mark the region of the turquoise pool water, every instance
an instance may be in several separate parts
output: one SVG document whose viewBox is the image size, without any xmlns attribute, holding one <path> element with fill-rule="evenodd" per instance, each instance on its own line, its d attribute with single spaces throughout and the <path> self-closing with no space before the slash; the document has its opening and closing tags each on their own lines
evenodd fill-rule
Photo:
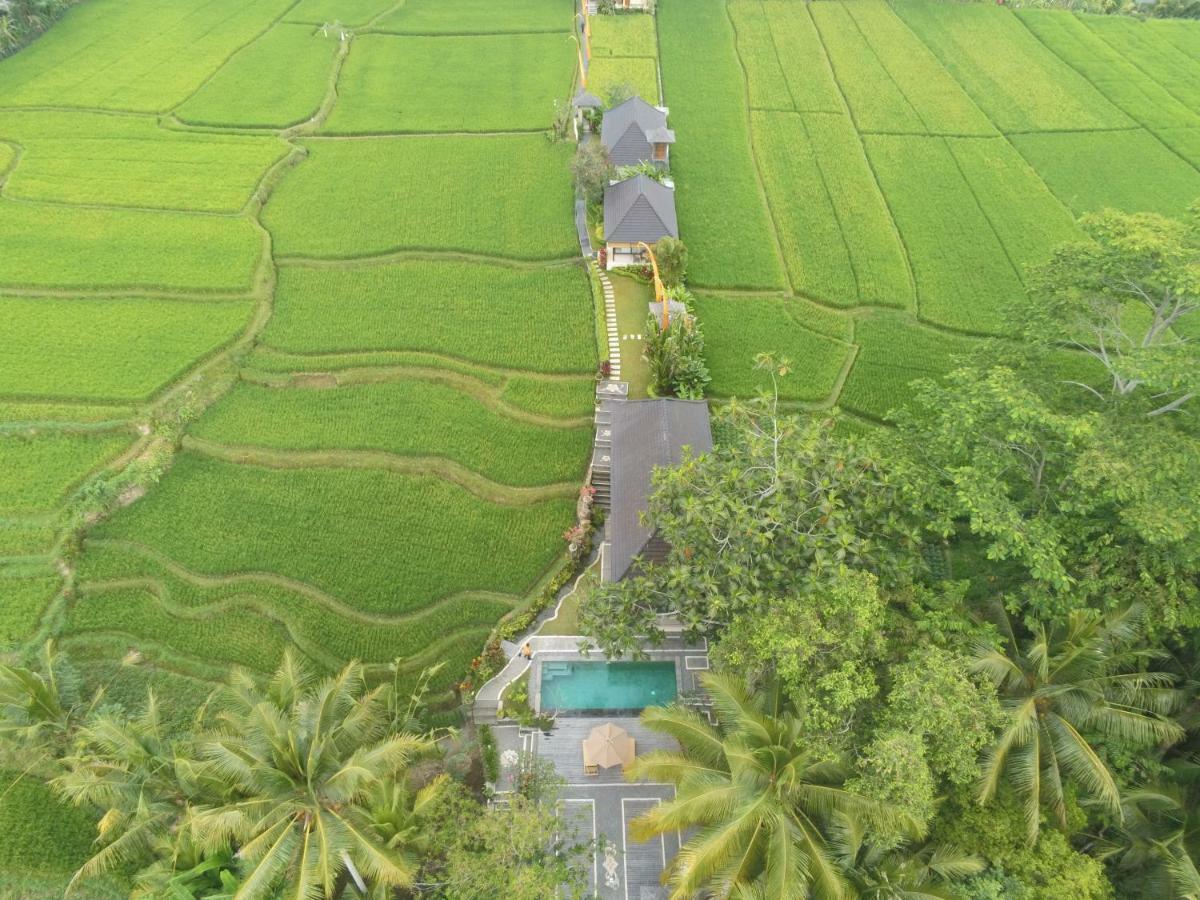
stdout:
<svg viewBox="0 0 1200 900">
<path fill-rule="evenodd" d="M 541 709 L 545 712 L 556 710 L 637 711 L 649 706 L 668 704 L 677 697 L 675 662 L 615 662 L 546 661 L 541 664 Z"/>
</svg>

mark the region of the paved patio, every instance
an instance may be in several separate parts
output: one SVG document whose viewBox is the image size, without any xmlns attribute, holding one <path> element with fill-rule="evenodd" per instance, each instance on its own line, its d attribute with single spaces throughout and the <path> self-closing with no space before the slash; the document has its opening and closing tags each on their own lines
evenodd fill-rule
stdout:
<svg viewBox="0 0 1200 900">
<path fill-rule="evenodd" d="M 602 769 L 598 775 L 588 777 L 583 770 L 582 742 L 595 726 L 610 722 L 623 728 L 636 740 L 636 752 L 639 756 L 657 749 L 678 749 L 673 739 L 645 728 L 637 717 L 590 718 L 588 717 L 559 718 L 551 734 L 532 734 L 532 749 L 540 758 L 551 760 L 567 783 L 560 798 L 563 819 L 571 824 L 579 841 L 597 840 L 597 848 L 588 880 L 595 896 L 607 900 L 660 900 L 668 895 L 660 883 L 661 873 L 680 848 L 679 835 L 668 834 L 647 842 L 635 842 L 628 832 L 629 823 L 653 805 L 674 797 L 674 787 L 668 784 L 628 783 L 617 767 Z"/>
</svg>

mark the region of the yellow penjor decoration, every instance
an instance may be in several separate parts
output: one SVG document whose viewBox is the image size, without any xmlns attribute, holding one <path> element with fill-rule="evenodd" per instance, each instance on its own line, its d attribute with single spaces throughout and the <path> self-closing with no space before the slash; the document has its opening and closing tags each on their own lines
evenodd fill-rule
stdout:
<svg viewBox="0 0 1200 900">
<path fill-rule="evenodd" d="M 661 303 L 662 311 L 661 328 L 665 332 L 669 325 L 669 310 L 668 299 L 660 276 L 656 258 L 651 247 L 644 242 L 639 242 L 639 246 L 644 248 L 650 259 L 652 265 L 655 296 L 656 302 Z"/>
</svg>

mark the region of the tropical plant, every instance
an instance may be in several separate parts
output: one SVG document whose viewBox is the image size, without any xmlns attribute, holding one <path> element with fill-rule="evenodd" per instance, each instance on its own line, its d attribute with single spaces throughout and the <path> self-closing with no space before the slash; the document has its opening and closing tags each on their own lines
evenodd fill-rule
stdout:
<svg viewBox="0 0 1200 900">
<path fill-rule="evenodd" d="M 830 899 L 850 896 L 850 887 L 827 840 L 832 828 L 851 822 L 867 831 L 876 827 L 917 836 L 918 824 L 889 806 L 843 789 L 847 769 L 808 732 L 803 711 L 785 704 L 782 693 L 772 685 L 759 686 L 752 695 L 732 676 L 707 672 L 703 679 L 721 724 L 715 728 L 697 712 L 683 707 L 649 708 L 642 715 L 643 724 L 678 740 L 680 751 L 656 750 L 637 758 L 627 772 L 628 778 L 670 782 L 676 786 L 676 795 L 631 823 L 633 838 L 642 841 L 663 833 L 696 829 L 667 870 L 674 900 L 692 897 L 703 891 L 713 898 L 742 897 L 799 898 L 813 893 Z"/>
<path fill-rule="evenodd" d="M 51 782 L 64 798 L 78 805 L 90 805 L 101 813 L 97 827 L 100 848 L 76 873 L 71 882 L 123 868 L 152 864 L 155 859 L 171 859 L 171 870 L 187 870 L 202 862 L 203 856 L 188 827 L 188 804 L 218 787 L 207 777 L 204 767 L 196 763 L 193 745 L 188 735 L 173 737 L 160 718 L 158 699 L 151 692 L 143 710 L 133 717 L 118 711 L 98 712 L 78 731 L 74 751 L 63 759 L 64 772 Z"/>
<path fill-rule="evenodd" d="M 704 337 L 694 317 L 687 313 L 675 314 L 664 330 L 657 314 L 651 313 L 647 319 L 644 355 L 649 365 L 651 388 L 657 396 L 674 396 L 684 399 L 703 399 L 705 388 L 711 379 L 704 358 Z"/>
<path fill-rule="evenodd" d="M 928 843 L 918 846 L 903 844 L 896 848 L 871 843 L 861 821 L 837 813 L 831 830 L 830 847 L 839 864 L 852 884 L 857 896 L 863 900 L 924 900 L 928 898 L 955 898 L 962 896 L 951 886 L 956 882 L 979 874 L 985 870 L 986 862 L 978 856 L 951 847 Z"/>
<path fill-rule="evenodd" d="M 56 651 L 52 642 L 47 642 L 42 649 L 37 668 L 0 664 L 0 738 L 26 751 L 24 755 L 34 761 L 56 757 L 65 750 L 75 731 L 102 696 L 100 692 L 88 703 L 83 702 L 79 678 L 70 662 Z"/>
<path fill-rule="evenodd" d="M 1005 647 L 981 646 L 971 666 L 998 686 L 1007 721 L 984 758 L 978 798 L 984 802 L 992 800 L 1005 773 L 1022 799 L 1029 843 L 1037 839 L 1042 805 L 1048 806 L 1061 828 L 1067 828 L 1065 781 L 1072 781 L 1118 820 L 1123 814 L 1117 781 L 1092 742 L 1098 737 L 1134 746 L 1174 743 L 1183 737 L 1183 729 L 1168 717 L 1182 701 L 1171 674 L 1144 670 L 1146 664 L 1162 657 L 1160 652 L 1135 648 L 1143 610 L 1135 606 L 1105 613 L 1092 610 L 1074 610 L 1060 626 L 1037 625 L 1027 639 L 1019 640 L 1007 615 L 998 616 Z"/>
<path fill-rule="evenodd" d="M 655 256 L 658 263 L 659 271 L 662 282 L 669 288 L 677 288 L 682 285 L 686 276 L 688 261 L 688 250 L 686 246 L 681 240 L 669 236 L 665 236 L 657 241 L 655 245 Z"/>
<path fill-rule="evenodd" d="M 224 788 L 223 801 L 196 807 L 189 822 L 198 842 L 215 853 L 232 844 L 243 867 L 239 899 L 270 897 L 282 883 L 297 897 L 335 897 L 344 872 L 362 888 L 378 891 L 410 884 L 417 867 L 409 841 L 413 834 L 396 811 L 404 805 L 401 783 L 408 762 L 432 749 L 428 740 L 410 734 L 389 732 L 386 705 L 381 701 L 382 688 L 366 690 L 361 663 L 351 662 L 337 675 L 316 680 L 290 651 L 264 691 L 247 673 L 236 672 L 217 697 L 219 729 L 198 741 L 198 754 Z M 382 831 L 375 829 L 380 819 L 393 823 Z"/>
<path fill-rule="evenodd" d="M 1122 895 L 1170 900 L 1195 900 L 1200 897 L 1200 819 L 1194 802 L 1179 785 L 1166 784 L 1160 786 L 1130 790 L 1122 798 L 1122 821 L 1096 838 L 1089 851 L 1110 864 L 1117 878 L 1125 880 L 1128 886 Z"/>
</svg>

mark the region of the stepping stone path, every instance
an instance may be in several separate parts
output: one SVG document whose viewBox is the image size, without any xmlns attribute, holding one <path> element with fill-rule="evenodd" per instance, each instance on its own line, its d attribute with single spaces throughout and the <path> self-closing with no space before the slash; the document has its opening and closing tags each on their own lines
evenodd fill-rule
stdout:
<svg viewBox="0 0 1200 900">
<path fill-rule="evenodd" d="M 604 293 L 605 315 L 610 367 L 609 381 L 617 382 L 621 380 L 620 338 L 617 331 L 617 317 L 615 305 L 615 296 L 612 284 L 603 270 L 597 268 L 598 277 Z"/>
</svg>

